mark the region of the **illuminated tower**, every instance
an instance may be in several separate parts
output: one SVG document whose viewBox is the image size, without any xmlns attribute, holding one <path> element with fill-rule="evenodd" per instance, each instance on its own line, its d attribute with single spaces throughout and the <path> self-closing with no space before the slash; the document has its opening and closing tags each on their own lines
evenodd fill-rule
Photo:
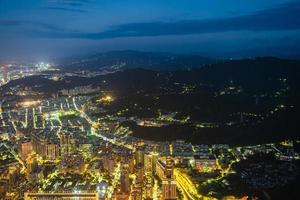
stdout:
<svg viewBox="0 0 300 200">
<path fill-rule="evenodd" d="M 120 182 L 121 182 L 121 192 L 124 193 L 128 194 L 129 192 L 130 185 L 129 178 L 129 165 L 125 163 L 122 163 Z"/>
<path fill-rule="evenodd" d="M 136 165 L 142 165 L 143 167 L 144 163 L 144 148 L 142 146 L 138 146 L 140 147 L 137 147 L 135 154 L 135 157 Z"/>
<path fill-rule="evenodd" d="M 136 167 L 136 182 L 137 184 L 141 184 L 142 186 L 143 182 L 144 174 L 143 166 L 140 162 Z"/>
<path fill-rule="evenodd" d="M 173 178 L 173 161 L 171 157 L 167 157 L 166 162 L 165 173 L 165 177 L 169 179 L 172 178 Z"/>
<path fill-rule="evenodd" d="M 144 165 L 145 173 L 148 174 L 148 173 L 152 174 L 152 170 L 153 164 L 152 155 L 150 154 L 145 154 L 144 159 Z"/>
<path fill-rule="evenodd" d="M 164 173 L 164 177 L 162 180 L 162 194 L 163 200 L 171 200 L 176 199 L 176 182 L 173 175 L 174 166 L 173 165 L 173 161 L 171 157 L 167 157 L 166 162 L 166 164 Z"/>
<path fill-rule="evenodd" d="M 151 173 L 149 174 L 155 173 L 155 168 L 158 157 L 158 154 L 156 153 L 152 153 L 148 154 L 145 154 L 144 157 L 144 163 L 145 173 L 148 173 L 146 174 Z"/>
</svg>

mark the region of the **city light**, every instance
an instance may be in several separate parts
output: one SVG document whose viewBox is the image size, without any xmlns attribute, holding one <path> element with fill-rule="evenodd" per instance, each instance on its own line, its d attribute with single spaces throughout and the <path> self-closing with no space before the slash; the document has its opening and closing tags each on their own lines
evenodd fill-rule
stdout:
<svg viewBox="0 0 300 200">
<path fill-rule="evenodd" d="M 101 97 L 101 98 L 97 100 L 97 102 L 104 103 L 112 103 L 110 102 L 114 101 L 113 97 L 108 95 L 107 96 Z"/>
<path fill-rule="evenodd" d="M 30 107 L 35 106 L 41 103 L 41 101 L 39 100 L 32 100 L 28 101 L 20 102 L 19 105 L 25 108 L 26 108 Z"/>
</svg>

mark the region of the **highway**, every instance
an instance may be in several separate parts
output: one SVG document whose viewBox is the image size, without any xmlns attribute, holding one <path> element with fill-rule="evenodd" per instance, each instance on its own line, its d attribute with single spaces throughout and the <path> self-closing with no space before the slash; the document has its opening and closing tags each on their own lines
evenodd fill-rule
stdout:
<svg viewBox="0 0 300 200">
<path fill-rule="evenodd" d="M 199 199 L 206 200 L 216 200 L 215 198 L 211 197 L 204 196 L 198 193 L 198 190 L 195 185 L 186 174 L 182 172 L 178 169 L 174 169 L 174 176 L 176 180 L 176 186 L 180 189 L 178 190 L 182 191 L 183 199 L 192 200 L 201 200 Z"/>
<path fill-rule="evenodd" d="M 199 195 L 197 189 L 193 183 L 188 179 L 189 178 L 177 169 L 174 169 L 174 175 L 176 180 L 176 184 L 179 189 L 184 192 L 183 193 L 184 199 L 196 200 L 201 198 L 201 195 Z"/>
</svg>

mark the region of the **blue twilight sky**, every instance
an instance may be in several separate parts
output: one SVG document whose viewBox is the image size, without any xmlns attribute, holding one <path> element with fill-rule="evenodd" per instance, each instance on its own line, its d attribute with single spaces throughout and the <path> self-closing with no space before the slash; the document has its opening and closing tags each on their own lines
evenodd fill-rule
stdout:
<svg viewBox="0 0 300 200">
<path fill-rule="evenodd" d="M 180 53 L 196 53 L 204 56 L 221 57 L 241 57 L 263 55 L 271 55 L 287 57 L 300 57 L 300 0 L 294 0 L 0 0 L 0 58 L 23 58 L 45 59 L 113 50 L 122 50 L 127 49 L 147 51 L 160 51 Z"/>
</svg>

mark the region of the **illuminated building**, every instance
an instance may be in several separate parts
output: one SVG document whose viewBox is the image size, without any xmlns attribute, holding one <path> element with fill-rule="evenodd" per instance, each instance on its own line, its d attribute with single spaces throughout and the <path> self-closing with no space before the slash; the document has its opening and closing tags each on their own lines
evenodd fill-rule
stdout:
<svg viewBox="0 0 300 200">
<path fill-rule="evenodd" d="M 85 193 L 77 192 L 75 193 L 25 193 L 24 196 L 24 200 L 52 200 L 57 199 L 74 200 L 99 200 L 98 195 L 98 193 Z"/>
<path fill-rule="evenodd" d="M 32 134 L 32 146 L 34 151 L 38 154 L 43 157 L 45 157 L 46 153 L 46 149 L 45 149 L 47 142 L 45 139 L 41 138 L 34 134 Z"/>
<path fill-rule="evenodd" d="M 144 163 L 145 173 L 151 173 L 151 174 L 155 172 L 155 170 L 156 162 L 158 158 L 158 154 L 154 153 L 150 153 L 152 154 L 145 154 L 144 157 Z"/>
<path fill-rule="evenodd" d="M 29 140 L 23 140 L 19 142 L 18 149 L 19 154 L 22 159 L 25 160 L 30 153 L 32 153 L 33 148 L 32 145 L 31 141 Z"/>
<path fill-rule="evenodd" d="M 153 164 L 152 155 L 148 154 L 145 154 L 144 159 L 145 174 L 146 173 L 152 173 L 152 168 Z"/>
<path fill-rule="evenodd" d="M 143 167 L 144 165 L 144 150 L 143 146 L 138 146 L 135 153 L 135 163 L 137 167 L 139 165 Z"/>
<path fill-rule="evenodd" d="M 141 163 L 139 163 L 136 167 L 136 183 L 141 184 L 143 183 L 144 173 L 143 167 Z"/>
<path fill-rule="evenodd" d="M 163 199 L 176 199 L 176 183 L 174 177 L 174 172 L 173 174 L 174 169 L 173 164 L 174 166 L 174 161 L 170 158 L 172 157 L 167 157 L 166 161 L 165 170 L 165 177 L 162 181 L 162 189 Z"/>
<path fill-rule="evenodd" d="M 201 171 L 205 171 L 207 172 L 215 170 L 217 167 L 216 158 L 211 155 L 197 155 L 195 156 L 194 157 L 194 164 L 195 162 L 194 168 L 197 170 Z"/>
<path fill-rule="evenodd" d="M 120 180 L 121 184 L 121 192 L 124 193 L 128 194 L 129 192 L 130 187 L 129 174 L 129 165 L 124 163 L 122 163 Z"/>
<path fill-rule="evenodd" d="M 46 147 L 46 159 L 49 160 L 54 160 L 58 158 L 59 156 L 59 146 L 56 144 L 47 144 Z"/>
<path fill-rule="evenodd" d="M 171 157 L 167 157 L 165 161 L 165 162 L 158 160 L 156 166 L 156 172 L 157 176 L 161 179 L 162 183 L 162 196 L 163 200 L 172 199 L 176 199 L 177 194 L 176 193 L 176 182 L 174 178 L 174 174 L 173 173 L 174 169 L 173 165 L 173 161 Z"/>
<path fill-rule="evenodd" d="M 70 155 L 76 153 L 76 145 L 74 137 L 72 133 L 61 133 L 60 136 L 60 144 L 61 156 Z"/>
<path fill-rule="evenodd" d="M 114 169 L 115 165 L 114 160 L 111 154 L 106 154 L 103 159 L 103 165 L 104 169 L 110 173 L 112 173 Z"/>
<path fill-rule="evenodd" d="M 153 199 L 153 187 L 152 178 L 149 176 L 146 177 L 145 193 L 145 199 L 149 200 Z"/>
<path fill-rule="evenodd" d="M 134 200 L 142 200 L 142 189 L 141 185 L 137 184 L 135 184 L 131 193 L 131 199 Z"/>
<path fill-rule="evenodd" d="M 164 177 L 164 174 L 165 164 L 160 160 L 159 159 L 156 163 L 156 175 L 161 179 L 165 178 Z"/>
<path fill-rule="evenodd" d="M 48 141 L 48 139 L 44 137 L 40 137 L 35 134 L 32 134 L 32 145 L 33 151 L 34 151 L 38 154 L 44 159 L 53 160 L 58 158 L 59 156 L 59 147 L 56 141 Z"/>
<path fill-rule="evenodd" d="M 173 178 L 173 169 L 174 171 L 173 167 L 174 163 L 172 162 L 174 162 L 171 157 L 167 157 L 166 159 L 165 172 L 165 177 L 168 178 Z"/>
<path fill-rule="evenodd" d="M 162 182 L 162 199 L 164 200 L 168 200 L 177 199 L 176 196 L 176 181 L 173 179 L 164 179 Z"/>
</svg>

